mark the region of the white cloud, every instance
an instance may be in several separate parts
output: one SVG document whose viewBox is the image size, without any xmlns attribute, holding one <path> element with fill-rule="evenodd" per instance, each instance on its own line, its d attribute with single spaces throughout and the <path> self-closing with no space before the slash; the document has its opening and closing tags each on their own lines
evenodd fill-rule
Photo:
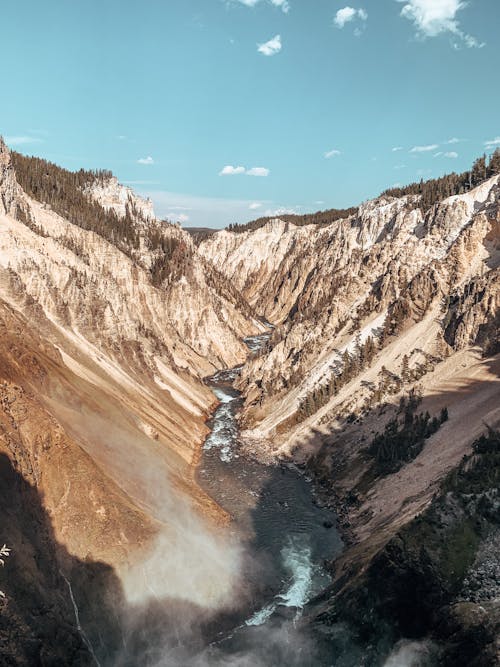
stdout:
<svg viewBox="0 0 500 667">
<path fill-rule="evenodd" d="M 394 152 L 395 152 L 403 150 L 403 147 L 401 146 L 396 146 L 391 149 L 393 153 Z"/>
<path fill-rule="evenodd" d="M 244 174 L 246 171 L 244 167 L 243 166 L 239 166 L 235 167 L 231 165 L 225 165 L 219 173 L 219 175 L 235 175 Z"/>
<path fill-rule="evenodd" d="M 324 153 L 324 158 L 328 159 L 333 157 L 341 155 L 341 151 L 340 151 L 336 149 L 332 149 Z"/>
<path fill-rule="evenodd" d="M 274 6 L 279 7 L 281 8 L 284 13 L 288 13 L 290 9 L 290 5 L 288 1 L 289 0 L 271 0 L 271 2 Z"/>
<path fill-rule="evenodd" d="M 270 3 L 276 7 L 281 8 L 284 13 L 288 13 L 290 9 L 290 4 L 288 0 L 269 0 Z M 261 0 L 235 0 L 248 7 L 253 7 L 257 5 Z"/>
<path fill-rule="evenodd" d="M 37 143 L 41 143 L 42 139 L 30 136 L 5 136 L 5 143 L 11 146 L 25 145 L 30 144 Z"/>
<path fill-rule="evenodd" d="M 430 144 L 432 145 L 415 146 L 408 151 L 411 153 L 416 153 L 429 152 L 434 150 L 438 148 L 439 144 Z"/>
<path fill-rule="evenodd" d="M 462 33 L 460 31 L 459 36 L 463 41 L 463 42 L 467 48 L 483 48 L 486 43 L 484 42 L 479 42 L 476 38 L 471 35 Z M 455 42 L 453 45 L 455 49 L 460 49 L 460 44 Z"/>
<path fill-rule="evenodd" d="M 264 211 L 263 216 L 268 217 L 279 217 L 280 215 L 291 214 L 297 214 L 299 209 L 302 207 L 298 206 L 296 207 L 280 207 L 272 209 L 268 209 Z"/>
<path fill-rule="evenodd" d="M 258 45 L 258 52 L 266 56 L 272 56 L 280 52 L 282 48 L 281 37 L 279 34 L 266 42 Z"/>
<path fill-rule="evenodd" d="M 458 138 L 454 137 L 445 142 L 447 144 L 453 144 L 460 143 L 462 140 Z"/>
<path fill-rule="evenodd" d="M 433 158 L 442 157 L 449 158 L 453 159 L 458 158 L 458 153 L 454 151 L 446 151 L 448 152 L 439 151 L 434 154 Z"/>
<path fill-rule="evenodd" d="M 246 174 L 250 176 L 267 177 L 271 171 L 267 168 L 263 167 L 251 167 L 253 168 L 246 170 Z"/>
<path fill-rule="evenodd" d="M 249 176 L 268 176 L 270 172 L 269 168 L 261 167 L 253 167 L 247 170 L 244 166 L 239 166 L 235 167 L 231 165 L 226 165 L 218 174 L 222 176 L 239 175 L 245 174 Z"/>
<path fill-rule="evenodd" d="M 468 48 L 476 47 L 481 48 L 484 44 L 477 41 L 474 37 L 463 32 L 457 19 L 457 13 L 466 6 L 467 2 L 460 0 L 396 0 L 405 3 L 401 11 L 401 16 L 413 22 L 418 36 L 422 38 L 435 37 L 444 33 L 450 33 L 461 41 L 454 43 L 454 48 L 459 48 L 462 43 Z"/>
<path fill-rule="evenodd" d="M 169 209 L 163 211 L 161 217 L 168 220 L 173 222 L 177 222 L 181 224 L 184 224 L 190 221 L 190 216 L 185 213 L 179 212 L 179 209 L 183 209 L 183 207 L 173 206 Z"/>
<path fill-rule="evenodd" d="M 345 6 L 347 7 L 342 8 L 337 11 L 334 19 L 334 23 L 337 28 L 341 29 L 348 23 L 358 19 L 364 22 L 367 20 L 368 16 L 367 12 L 363 8 L 357 9 L 353 8 L 349 6 Z"/>
<path fill-rule="evenodd" d="M 154 164 L 154 159 L 150 156 L 145 157 L 147 158 L 140 158 L 137 160 L 138 164 L 145 165 L 150 165 Z"/>
<path fill-rule="evenodd" d="M 498 136 L 494 138 L 495 139 L 485 141 L 484 144 L 487 149 L 492 148 L 496 146 L 500 146 L 500 136 Z"/>
<path fill-rule="evenodd" d="M 395 165 L 394 168 L 396 170 L 398 170 L 406 168 L 407 165 L 403 164 L 397 164 L 399 165 Z"/>
<path fill-rule="evenodd" d="M 346 23 L 351 21 L 355 18 L 357 14 L 357 10 L 351 7 L 347 6 L 337 11 L 334 20 L 335 25 L 340 28 L 344 27 Z"/>
<path fill-rule="evenodd" d="M 261 208 L 262 204 L 259 202 L 252 202 L 249 206 L 248 208 L 251 210 L 255 210 Z"/>
<path fill-rule="evenodd" d="M 239 199 L 204 197 L 191 194 L 184 194 L 147 188 L 143 188 L 138 191 L 141 195 L 152 199 L 158 218 L 178 219 L 178 215 L 183 213 L 189 215 L 188 225 L 219 228 L 235 222 L 246 222 L 256 215 L 249 208 L 254 201 L 250 199 Z M 263 201 L 263 207 L 274 206 L 273 202 Z"/>
</svg>

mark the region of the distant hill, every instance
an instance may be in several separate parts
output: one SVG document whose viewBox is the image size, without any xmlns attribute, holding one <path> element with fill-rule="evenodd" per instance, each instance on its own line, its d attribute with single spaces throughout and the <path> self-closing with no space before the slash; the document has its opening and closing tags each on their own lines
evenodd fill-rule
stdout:
<svg viewBox="0 0 500 667">
<path fill-rule="evenodd" d="M 183 229 L 192 236 L 194 240 L 197 244 L 206 239 L 210 237 L 214 234 L 220 230 L 212 228 L 204 227 L 184 227 Z"/>
</svg>

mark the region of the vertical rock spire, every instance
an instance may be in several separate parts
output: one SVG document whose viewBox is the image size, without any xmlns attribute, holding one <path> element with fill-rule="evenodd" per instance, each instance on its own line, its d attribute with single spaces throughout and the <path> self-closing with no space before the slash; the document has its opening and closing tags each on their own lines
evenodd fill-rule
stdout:
<svg viewBox="0 0 500 667">
<path fill-rule="evenodd" d="M 15 215 L 16 207 L 16 196 L 18 188 L 12 164 L 10 151 L 0 135 L 0 214 Z"/>
</svg>

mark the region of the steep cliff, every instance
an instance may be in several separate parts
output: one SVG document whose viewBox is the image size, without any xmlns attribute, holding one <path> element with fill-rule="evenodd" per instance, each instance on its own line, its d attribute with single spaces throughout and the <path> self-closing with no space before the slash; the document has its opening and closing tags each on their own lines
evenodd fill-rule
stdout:
<svg viewBox="0 0 500 667">
<path fill-rule="evenodd" d="M 459 597 L 459 584 L 450 584 L 435 573 L 461 557 L 452 550 L 469 549 L 467 562 L 460 563 L 460 584 L 472 577 L 496 542 L 498 503 L 484 466 L 480 468 L 489 509 L 484 515 L 459 495 L 456 512 L 440 495 L 443 481 L 469 455 L 475 438 L 500 424 L 499 294 L 500 278 L 500 178 L 494 175 L 471 190 L 447 198 L 423 210 L 419 195 L 387 196 L 362 204 L 357 213 L 328 225 L 296 226 L 276 219 L 252 231 L 216 233 L 200 242 L 200 252 L 236 283 L 251 303 L 259 303 L 266 317 L 276 325 L 268 349 L 245 365 L 239 382 L 247 401 L 240 417 L 243 444 L 248 454 L 270 461 L 282 458 L 302 463 L 318 484 L 321 501 L 335 503 L 350 545 L 335 564 L 335 587 L 310 615 L 320 623 L 351 621 L 362 641 L 372 642 L 383 635 L 391 644 L 402 637 L 421 638 L 432 632 L 432 618 L 442 625 L 435 636 L 444 642 L 443 664 L 497 665 L 498 600 L 470 607 L 471 597 Z M 418 516 L 429 508 L 437 495 L 441 500 L 423 517 L 433 527 L 422 537 Z M 439 604 L 448 605 L 441 616 L 429 613 Z M 418 550 L 427 538 L 430 545 L 425 552 Z M 468 530 L 481 521 L 482 529 Z M 484 649 L 484 661 L 475 659 Z"/>
<path fill-rule="evenodd" d="M 221 232 L 200 243 L 200 252 L 234 280 L 250 302 L 258 300 L 266 316 L 277 325 L 270 352 L 245 367 L 241 384 L 248 398 L 243 420 L 254 443 L 272 441 L 273 451 L 291 452 L 300 441 L 307 440 L 314 429 L 331 430 L 352 412 L 358 414 L 382 398 L 378 386 L 382 368 L 400 378 L 399 390 L 410 388 L 419 374 L 425 383 L 424 363 L 442 361 L 453 352 L 481 343 L 488 353 L 495 352 L 498 305 L 498 175 L 471 191 L 442 201 L 423 215 L 417 197 L 383 198 L 361 205 L 358 215 L 323 227 L 298 227 L 276 220 L 254 231 L 241 233 Z M 412 381 L 401 382 L 403 356 L 411 371 Z"/>
<path fill-rule="evenodd" d="M 196 484 L 193 472 L 207 428 L 204 424 L 215 399 L 201 378 L 221 368 L 243 362 L 247 352 L 241 338 L 264 329 L 249 306 L 225 279 L 198 256 L 189 236 L 178 227 L 155 219 L 149 206 L 104 172 L 81 188 L 70 173 L 42 161 L 14 156 L 0 143 L 0 452 L 7 457 L 14 472 L 6 481 L 22 479 L 40 500 L 40 517 L 50 517 L 51 529 L 37 544 L 30 530 L 26 506 L 19 508 L 19 530 L 14 530 L 12 521 L 3 521 L 0 539 L 12 548 L 12 562 L 23 562 L 22 552 L 43 553 L 43 558 L 59 557 L 48 574 L 58 591 L 53 614 L 74 629 L 75 619 L 64 575 L 83 598 L 86 594 L 82 582 L 82 562 L 108 564 L 120 575 L 124 602 L 137 604 L 166 595 L 211 609 L 223 603 L 236 580 L 228 576 L 215 588 L 223 563 L 236 562 L 239 555 L 217 527 L 228 518 Z M 29 596 L 17 597 L 18 617 L 29 614 Z M 2 588 L 9 600 L 20 590 L 15 577 Z M 18 638 L 30 644 L 28 623 Z M 98 636 L 99 613 L 90 622 Z M 33 580 L 38 588 L 42 572 L 33 571 Z M 154 560 L 161 553 L 161 565 Z"/>
</svg>

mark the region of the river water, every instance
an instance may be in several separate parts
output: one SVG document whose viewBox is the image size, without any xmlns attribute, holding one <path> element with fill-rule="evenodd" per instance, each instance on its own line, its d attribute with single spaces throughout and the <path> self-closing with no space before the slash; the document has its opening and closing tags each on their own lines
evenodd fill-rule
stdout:
<svg viewBox="0 0 500 667">
<path fill-rule="evenodd" d="M 334 558 L 342 549 L 342 542 L 336 527 L 336 518 L 329 509 L 319 507 L 314 501 L 311 481 L 292 465 L 264 465 L 242 455 L 239 446 L 239 434 L 236 416 L 242 404 L 239 392 L 232 386 L 240 368 L 218 372 L 207 381 L 220 403 L 209 423 L 211 431 L 205 442 L 198 472 L 198 482 L 232 517 L 231 529 L 244 545 L 247 555 L 244 576 L 249 592 L 240 613 L 234 614 L 234 625 L 228 624 L 215 643 L 217 651 L 230 655 L 241 655 L 242 650 L 256 651 L 256 644 L 263 641 L 273 647 L 266 660 L 257 649 L 258 658 L 249 658 L 248 664 L 270 665 L 287 664 L 305 665 L 333 664 L 329 662 L 310 662 L 310 648 L 305 641 L 298 641 L 293 629 L 300 623 L 304 605 L 327 586 L 330 580 L 324 565 L 325 560 Z M 251 354 L 256 354 L 267 342 L 269 334 L 245 339 Z M 306 651 L 308 657 L 300 658 L 301 651 Z M 275 646 L 283 641 L 286 646 Z"/>
</svg>

